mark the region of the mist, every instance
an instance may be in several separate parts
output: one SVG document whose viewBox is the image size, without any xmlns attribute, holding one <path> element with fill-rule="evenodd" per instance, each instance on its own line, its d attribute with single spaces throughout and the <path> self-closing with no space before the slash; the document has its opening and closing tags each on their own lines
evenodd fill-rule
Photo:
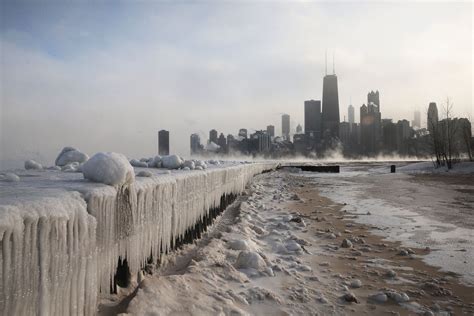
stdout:
<svg viewBox="0 0 474 316">
<path fill-rule="evenodd" d="M 335 71 L 338 76 L 341 122 L 346 115 L 349 102 L 355 106 L 357 122 L 359 108 L 366 100 L 367 91 L 378 89 L 381 94 L 382 118 L 411 119 L 416 108 L 424 115 L 428 103 L 434 101 L 440 104 L 449 95 L 453 101 L 456 115 L 473 117 L 472 98 L 472 3 L 410 3 L 384 4 L 271 3 L 181 4 L 149 3 L 121 5 L 81 3 L 2 2 L 1 46 L 0 169 L 18 167 L 28 158 L 50 165 L 63 146 L 72 145 L 90 154 L 100 151 L 117 151 L 131 157 L 147 157 L 157 154 L 157 130 L 170 130 L 170 148 L 172 153 L 189 156 L 189 134 L 198 132 L 205 141 L 211 128 L 227 134 L 237 134 L 239 128 L 259 130 L 275 124 L 277 135 L 281 133 L 280 113 L 289 113 L 293 130 L 298 123 L 303 124 L 303 101 L 310 99 L 321 99 L 322 81 L 325 71 L 325 51 L 335 55 Z M 328 71 L 332 72 L 331 57 Z"/>
</svg>

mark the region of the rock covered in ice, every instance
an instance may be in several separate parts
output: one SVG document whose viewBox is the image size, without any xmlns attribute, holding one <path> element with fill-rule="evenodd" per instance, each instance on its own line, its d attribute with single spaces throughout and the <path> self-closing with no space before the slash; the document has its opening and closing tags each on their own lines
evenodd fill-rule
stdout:
<svg viewBox="0 0 474 316">
<path fill-rule="evenodd" d="M 152 172 L 147 170 L 144 170 L 137 173 L 138 178 L 139 177 L 152 177 L 153 175 L 153 173 Z"/>
<path fill-rule="evenodd" d="M 229 248 L 233 250 L 249 250 L 249 246 L 247 242 L 244 240 L 232 240 L 228 242 L 228 244 Z"/>
<path fill-rule="evenodd" d="M 352 248 L 353 244 L 352 243 L 349 239 L 344 239 L 342 242 L 341 247 L 344 248 Z"/>
<path fill-rule="evenodd" d="M 385 294 L 386 296 L 397 303 L 404 303 L 409 301 L 410 300 L 409 296 L 405 293 L 401 292 L 402 293 L 399 293 L 395 291 L 386 291 Z"/>
<path fill-rule="evenodd" d="M 195 168 L 195 162 L 191 160 L 185 160 L 183 164 L 183 167 L 186 168 L 186 167 L 190 169 L 190 170 L 194 170 Z"/>
<path fill-rule="evenodd" d="M 355 279 L 351 281 L 350 286 L 352 288 L 360 288 L 362 286 L 362 282 L 358 279 Z"/>
<path fill-rule="evenodd" d="M 197 170 L 197 167 L 200 167 L 201 169 L 202 170 L 207 168 L 207 164 L 203 161 L 202 160 L 199 160 L 195 161 L 195 166 Z"/>
<path fill-rule="evenodd" d="M 77 162 L 73 162 L 61 167 L 61 171 L 66 172 L 76 172 L 81 171 L 81 165 Z"/>
<path fill-rule="evenodd" d="M 84 178 L 93 181 L 115 186 L 133 183 L 135 179 L 134 170 L 125 156 L 121 154 L 112 152 L 105 152 L 107 153 L 100 152 L 91 157 L 82 167 Z"/>
<path fill-rule="evenodd" d="M 238 269 L 247 269 L 251 268 L 259 271 L 263 271 L 266 267 L 266 264 L 263 258 L 257 252 L 251 251 L 241 251 L 239 254 L 235 263 L 235 267 Z"/>
<path fill-rule="evenodd" d="M 172 169 L 177 169 L 183 166 L 183 161 L 179 156 L 175 155 L 167 155 L 169 156 L 164 156 L 161 158 L 162 166 L 163 168 Z"/>
<path fill-rule="evenodd" d="M 130 163 L 133 167 L 137 167 L 146 168 L 148 167 L 148 163 L 147 162 L 135 159 L 131 159 L 130 162 Z"/>
<path fill-rule="evenodd" d="M 43 166 L 39 163 L 33 160 L 26 160 L 24 166 L 26 170 L 39 170 L 43 169 Z"/>
<path fill-rule="evenodd" d="M 158 155 L 148 161 L 148 167 L 151 168 L 161 168 L 162 166 L 162 157 Z"/>
<path fill-rule="evenodd" d="M 8 182 L 16 182 L 20 181 L 20 180 L 19 176 L 14 173 L 10 173 L 8 172 L 0 176 L 0 180 L 2 180 Z"/>
<path fill-rule="evenodd" d="M 377 293 L 368 297 L 369 301 L 370 301 L 378 303 L 385 303 L 388 299 L 387 295 L 384 293 L 382 292 L 378 292 L 380 293 Z"/>
<path fill-rule="evenodd" d="M 58 166 L 62 167 L 75 162 L 79 164 L 86 162 L 89 158 L 89 156 L 73 147 L 64 147 L 57 157 L 55 161 L 55 165 Z"/>
</svg>

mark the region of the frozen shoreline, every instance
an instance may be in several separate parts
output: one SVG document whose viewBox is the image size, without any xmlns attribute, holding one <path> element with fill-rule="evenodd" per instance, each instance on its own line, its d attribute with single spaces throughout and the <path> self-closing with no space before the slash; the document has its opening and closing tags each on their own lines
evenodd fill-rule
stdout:
<svg viewBox="0 0 474 316">
<path fill-rule="evenodd" d="M 424 261 L 431 265 L 460 274 L 467 284 L 474 285 L 474 199 L 469 198 L 469 194 L 462 191 L 471 192 L 474 188 L 467 179 L 466 184 L 448 184 L 443 182 L 443 177 L 454 176 L 450 174 L 440 174 L 436 181 L 429 181 L 416 178 L 419 170 L 416 166 L 409 165 L 401 169 L 414 174 L 388 174 L 380 168 L 368 169 L 363 171 L 347 168 L 334 177 L 321 174 L 304 174 L 312 179 L 321 189 L 321 194 L 341 204 L 347 204 L 342 210 L 358 215 L 353 219 L 357 222 L 374 226 L 373 232 L 385 237 L 389 240 L 397 240 L 402 242 L 406 247 L 431 248 L 431 253 L 423 257 Z M 470 179 L 474 179 L 474 175 L 464 175 Z"/>
<path fill-rule="evenodd" d="M 427 253 L 400 247 L 398 243 L 389 241 L 384 242 L 381 237 L 368 233 L 367 227 L 351 222 L 351 215 L 340 211 L 340 205 L 319 195 L 318 190 L 307 177 L 282 171 L 258 176 L 249 187 L 247 200 L 243 200 L 238 212 L 231 216 L 224 216 L 222 225 L 215 227 L 199 241 L 184 248 L 171 256 L 167 264 L 152 275 L 147 275 L 128 305 L 127 313 L 135 315 L 205 314 L 252 315 L 272 314 L 279 315 L 297 314 L 358 315 L 391 313 L 410 314 L 435 314 L 444 315 L 452 311 L 472 311 L 471 300 L 467 298 L 471 289 L 458 284 L 456 278 L 441 273 L 416 258 Z M 411 254 L 404 256 L 397 254 L 403 250 Z M 345 240 L 349 240 L 348 247 L 343 246 Z"/>
</svg>

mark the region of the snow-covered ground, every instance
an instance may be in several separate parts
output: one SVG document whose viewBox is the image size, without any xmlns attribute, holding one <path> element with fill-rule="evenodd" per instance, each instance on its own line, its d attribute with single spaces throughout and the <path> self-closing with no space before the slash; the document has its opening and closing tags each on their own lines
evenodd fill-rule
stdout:
<svg viewBox="0 0 474 316">
<path fill-rule="evenodd" d="M 391 240 L 400 240 L 406 247 L 431 248 L 431 253 L 423 257 L 427 263 L 461 275 L 466 283 L 474 285 L 474 172 L 474 163 L 465 163 L 457 165 L 449 172 L 434 169 L 431 161 L 406 165 L 397 169 L 402 173 L 389 174 L 389 164 L 382 167 L 378 164 L 354 167 L 343 167 L 340 174 L 335 175 L 306 173 L 320 189 L 323 195 L 337 202 L 347 204 L 343 210 L 357 215 L 354 220 L 361 223 L 372 225 L 375 233 L 385 236 Z M 432 173 L 434 177 L 421 177 Z"/>
<path fill-rule="evenodd" d="M 0 233 L 2 248 L 0 255 L 0 309 L 5 315 L 32 314 L 36 311 L 45 315 L 94 314 L 96 310 L 98 293 L 108 293 L 120 257 L 127 259 L 130 271 L 135 276 L 144 266 L 151 253 L 157 258 L 162 250 L 166 252 L 177 238 L 182 236 L 213 208 L 219 205 L 223 194 L 240 194 L 255 174 L 274 167 L 275 163 L 251 163 L 229 162 L 212 166 L 205 170 L 169 170 L 149 168 L 136 168 L 136 172 L 147 171 L 148 177 L 137 177 L 134 182 L 121 186 L 111 186 L 85 180 L 81 173 L 56 170 L 11 170 L 19 177 L 19 181 L 0 181 Z"/>
<path fill-rule="evenodd" d="M 124 311 L 132 315 L 312 315 L 378 314 L 395 313 L 434 315 L 428 304 L 434 304 L 433 310 L 440 315 L 449 314 L 431 297 L 427 298 L 418 296 L 425 281 L 428 286 L 437 281 L 437 276 L 415 271 L 412 267 L 403 266 L 400 257 L 412 262 L 409 256 L 392 255 L 400 250 L 395 248 L 395 243 L 386 244 L 363 234 L 365 230 L 352 223 L 341 224 L 345 215 L 337 210 L 340 206 L 329 200 L 325 201 L 313 194 L 302 198 L 294 192 L 315 190 L 309 181 L 304 183 L 305 173 L 293 174 L 291 170 L 257 176 L 250 186 L 248 196 L 226 211 L 215 227 L 202 239 L 173 255 L 154 275 L 146 277 Z M 437 290 L 445 290 L 437 285 L 432 285 Z"/>
<path fill-rule="evenodd" d="M 290 214 L 287 203 L 297 199 L 288 189 L 288 178 L 272 174 L 259 176 L 250 186 L 251 195 L 238 207 L 238 216 L 234 218 L 236 209 L 225 214 L 218 224 L 204 240 L 186 248 L 171 261 L 171 269 L 166 269 L 157 276 L 145 280 L 134 298 L 130 303 L 127 312 L 134 315 L 171 315 L 175 314 L 216 315 L 220 314 L 231 315 L 265 315 L 312 314 L 317 313 L 332 314 L 343 309 L 330 303 L 325 296 L 329 292 L 322 288 L 320 279 L 309 264 L 313 255 L 308 250 L 314 237 L 305 227 L 305 220 L 296 214 Z M 339 295 L 339 291 L 335 291 L 334 296 Z"/>
</svg>

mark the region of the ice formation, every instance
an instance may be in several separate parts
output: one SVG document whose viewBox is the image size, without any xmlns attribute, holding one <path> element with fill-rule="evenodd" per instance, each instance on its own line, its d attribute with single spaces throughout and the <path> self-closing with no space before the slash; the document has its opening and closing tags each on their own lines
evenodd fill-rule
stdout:
<svg viewBox="0 0 474 316">
<path fill-rule="evenodd" d="M 116 185 L 120 186 L 126 184 L 131 184 L 134 180 L 135 176 L 133 168 L 130 164 L 125 156 L 121 154 L 110 152 L 105 153 L 97 153 L 84 164 L 82 168 L 84 178 L 96 182 L 112 185 Z"/>
<path fill-rule="evenodd" d="M 169 251 L 176 241 L 181 238 L 213 209 L 219 206 L 223 196 L 241 193 L 254 175 L 275 167 L 274 163 L 234 164 L 216 166 L 203 171 L 176 172 L 171 174 L 155 169 L 151 169 L 156 176 L 137 179 L 132 186 L 121 186 L 134 180 L 134 170 L 123 155 L 112 153 L 97 153 L 83 165 L 84 178 L 111 185 L 95 184 L 81 179 L 78 173 L 60 173 L 49 171 L 38 173 L 38 177 L 27 177 L 17 184 L 25 187 L 23 198 L 18 198 L 18 192 L 10 188 L 11 184 L 0 182 L 8 197 L 0 201 L 0 232 L 2 248 L 0 252 L 0 311 L 6 315 L 26 315 L 35 314 L 48 315 L 95 315 L 99 293 L 108 293 L 117 269 L 119 257 L 127 260 L 131 275 L 137 275 L 146 264 L 150 254 L 155 258 Z"/>
<path fill-rule="evenodd" d="M 75 148 L 73 147 L 64 147 L 58 156 L 55 161 L 55 165 L 58 166 L 62 167 L 72 163 L 76 163 L 80 164 L 86 162 L 89 158 L 87 154 L 83 153 Z"/>
<path fill-rule="evenodd" d="M 24 165 L 25 169 L 30 170 L 39 170 L 43 169 L 43 166 L 39 163 L 33 160 L 27 160 Z"/>
<path fill-rule="evenodd" d="M 184 161 L 178 156 L 176 155 L 170 155 L 168 156 L 163 156 L 161 159 L 162 167 L 164 168 L 173 169 L 177 169 L 183 166 Z"/>
</svg>

